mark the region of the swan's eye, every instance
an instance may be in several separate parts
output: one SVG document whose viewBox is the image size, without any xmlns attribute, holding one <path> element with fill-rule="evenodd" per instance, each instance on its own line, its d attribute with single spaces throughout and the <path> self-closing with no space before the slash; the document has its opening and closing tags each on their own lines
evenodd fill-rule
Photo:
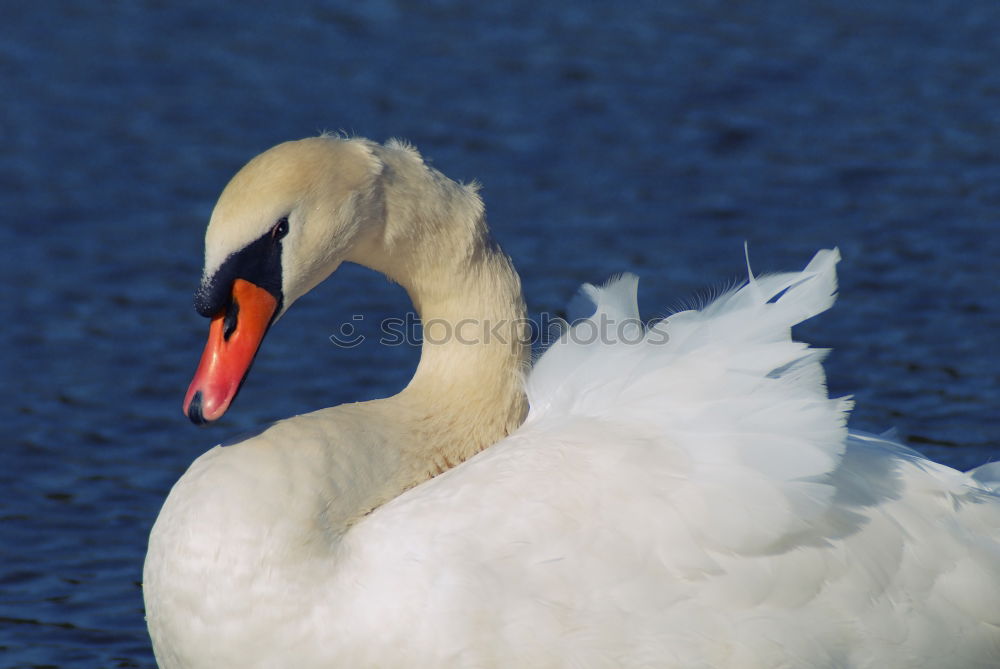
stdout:
<svg viewBox="0 0 1000 669">
<path fill-rule="evenodd" d="M 272 238 L 276 241 L 287 235 L 289 229 L 288 216 L 281 218 L 275 225 L 272 230 Z"/>
</svg>

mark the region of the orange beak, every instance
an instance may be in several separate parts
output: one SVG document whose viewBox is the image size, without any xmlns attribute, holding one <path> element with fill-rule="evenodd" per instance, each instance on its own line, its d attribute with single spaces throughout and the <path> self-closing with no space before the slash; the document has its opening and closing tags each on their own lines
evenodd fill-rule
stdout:
<svg viewBox="0 0 1000 669">
<path fill-rule="evenodd" d="M 244 279 L 236 279 L 233 284 L 230 306 L 212 316 L 208 339 L 197 370 L 184 399 L 183 411 L 195 424 L 204 424 L 218 419 L 225 413 L 243 383 L 262 340 L 272 321 L 278 302 L 270 292 Z"/>
</svg>

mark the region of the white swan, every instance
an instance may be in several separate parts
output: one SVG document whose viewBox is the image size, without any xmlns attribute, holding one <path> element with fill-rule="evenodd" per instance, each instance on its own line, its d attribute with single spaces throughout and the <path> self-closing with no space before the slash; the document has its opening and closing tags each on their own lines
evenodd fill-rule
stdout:
<svg viewBox="0 0 1000 669">
<path fill-rule="evenodd" d="M 636 280 L 628 276 L 602 289 L 586 287 L 597 312 L 542 356 L 526 383 L 531 409 L 522 427 L 524 346 L 495 324 L 517 322 L 524 314 L 518 280 L 506 256 L 490 241 L 478 195 L 426 166 L 414 150 L 402 144 L 322 137 L 279 145 L 251 161 L 224 190 L 207 231 L 205 270 L 197 308 L 214 318 L 206 350 L 184 407 L 196 422 L 217 418 L 232 400 L 271 321 L 345 260 L 381 271 L 405 287 L 423 318 L 462 329 L 463 337 L 425 344 L 414 379 L 401 394 L 384 400 L 340 406 L 285 420 L 238 444 L 210 449 L 174 486 L 153 528 L 143 574 L 149 631 L 160 667 L 997 667 L 1000 663 L 1000 498 L 986 488 L 999 477 L 985 467 L 975 477 L 941 466 L 885 439 L 846 432 L 847 401 L 826 398 L 820 352 L 790 339 L 789 327 L 830 307 L 835 289 L 836 251 L 823 251 L 801 272 L 754 279 L 701 310 L 677 313 L 644 333 L 634 322 Z M 591 340 L 595 326 L 618 343 Z"/>
</svg>

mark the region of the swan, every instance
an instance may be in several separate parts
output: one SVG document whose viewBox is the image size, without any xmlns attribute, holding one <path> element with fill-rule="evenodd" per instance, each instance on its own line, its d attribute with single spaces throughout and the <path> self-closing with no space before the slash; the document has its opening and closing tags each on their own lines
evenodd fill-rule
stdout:
<svg viewBox="0 0 1000 669">
<path fill-rule="evenodd" d="M 749 279 L 699 310 L 681 311 L 647 328 L 638 323 L 635 276 L 626 275 L 601 287 L 583 286 L 594 315 L 566 328 L 529 373 L 521 285 L 509 259 L 491 238 L 475 186 L 456 183 L 432 168 L 406 143 L 323 136 L 277 145 L 253 159 L 232 178 L 214 208 L 205 238 L 205 266 L 195 306 L 210 322 L 209 339 L 183 405 L 195 423 L 212 422 L 228 410 L 270 325 L 297 299 L 348 261 L 371 267 L 404 287 L 422 318 L 464 336 L 426 338 L 412 382 L 393 398 L 338 406 L 282 420 L 244 441 L 211 449 L 198 458 L 170 491 L 150 535 L 142 582 L 148 626 L 159 667 L 852 667 L 1000 667 L 1000 471 L 990 465 L 966 474 L 935 463 L 885 437 L 847 432 L 848 399 L 827 397 L 821 351 L 791 340 L 790 327 L 831 307 L 836 290 L 837 250 L 821 250 L 802 271 Z"/>
</svg>

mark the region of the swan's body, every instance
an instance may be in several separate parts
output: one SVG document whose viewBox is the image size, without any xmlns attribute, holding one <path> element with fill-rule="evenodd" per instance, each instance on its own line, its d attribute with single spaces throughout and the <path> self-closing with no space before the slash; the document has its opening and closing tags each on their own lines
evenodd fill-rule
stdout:
<svg viewBox="0 0 1000 669">
<path fill-rule="evenodd" d="M 889 440 L 846 432 L 847 401 L 827 399 L 819 352 L 790 340 L 789 327 L 830 307 L 835 289 L 836 251 L 821 252 L 803 272 L 755 280 L 699 311 L 680 312 L 642 334 L 635 319 L 634 280 L 589 291 L 598 307 L 589 324 L 612 323 L 609 346 L 579 330 L 547 351 L 526 380 L 531 410 L 521 428 L 523 344 L 509 338 L 479 344 L 453 342 L 425 347 L 413 383 L 392 399 L 336 407 L 279 422 L 250 440 L 211 450 L 197 460 L 173 489 L 153 530 L 144 576 L 150 630 L 161 667 L 985 667 L 1000 666 L 1000 498 L 987 489 L 995 472 L 983 468 L 977 478 L 936 464 Z M 242 171 L 220 200 L 207 236 L 206 285 L 233 254 L 256 240 L 297 201 L 283 261 L 277 313 L 346 259 L 382 270 L 406 286 L 424 319 L 496 321 L 523 317 L 517 278 L 503 254 L 489 243 L 478 200 L 471 191 L 444 179 L 403 146 L 321 138 L 271 150 Z M 292 174 L 303 164 L 314 181 L 297 189 Z M 319 243 L 317 211 L 335 228 Z M 269 192 L 269 178 L 288 182 Z M 264 222 L 241 229 L 255 215 Z"/>
</svg>

